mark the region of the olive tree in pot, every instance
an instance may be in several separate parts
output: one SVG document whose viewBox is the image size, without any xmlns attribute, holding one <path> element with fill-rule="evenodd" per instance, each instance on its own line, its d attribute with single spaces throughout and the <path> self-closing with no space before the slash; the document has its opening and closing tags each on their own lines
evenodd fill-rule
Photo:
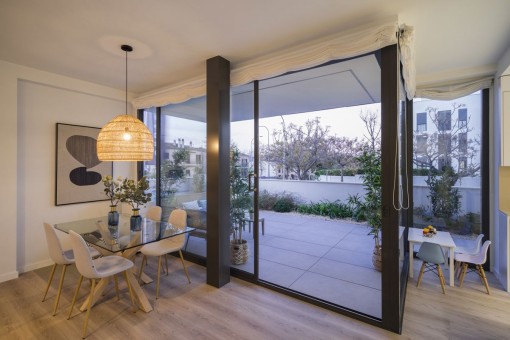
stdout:
<svg viewBox="0 0 510 340">
<path fill-rule="evenodd" d="M 382 246 L 380 238 L 380 233 L 382 226 L 382 222 L 381 205 L 382 201 L 381 194 L 381 154 L 379 149 L 367 147 L 363 151 L 362 155 L 356 159 L 359 161 L 362 174 L 363 185 L 365 190 L 364 202 L 362 204 L 362 208 L 370 228 L 370 230 L 368 234 L 373 236 L 375 242 L 373 254 L 372 258 L 372 262 L 376 270 L 381 271 L 382 267 Z"/>
<path fill-rule="evenodd" d="M 251 207 L 251 198 L 247 179 L 242 176 L 240 164 L 240 152 L 236 144 L 232 144 L 230 151 L 230 189 L 231 201 L 230 206 L 231 228 L 232 239 L 231 242 L 231 260 L 233 264 L 243 264 L 247 262 L 249 253 L 248 245 L 247 241 L 242 238 L 242 233 L 243 227 L 246 222 L 246 213 Z"/>
</svg>

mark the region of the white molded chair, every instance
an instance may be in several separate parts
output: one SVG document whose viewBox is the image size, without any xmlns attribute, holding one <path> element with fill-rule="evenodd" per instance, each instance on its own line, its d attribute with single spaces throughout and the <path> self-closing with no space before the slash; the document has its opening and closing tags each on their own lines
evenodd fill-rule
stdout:
<svg viewBox="0 0 510 340">
<path fill-rule="evenodd" d="M 161 221 L 162 209 L 160 206 L 153 206 L 149 207 L 146 213 L 146 218 L 156 221 Z"/>
<path fill-rule="evenodd" d="M 76 266 L 80 274 L 80 279 L 73 298 L 68 318 L 68 320 L 71 316 L 72 312 L 83 278 L 83 277 L 91 279 L 91 290 L 88 301 L 88 306 L 83 328 L 83 338 L 86 337 L 87 326 L 93 299 L 94 301 L 94 291 L 96 287 L 96 279 L 100 279 L 110 277 L 114 277 L 116 274 L 123 273 L 126 280 L 131 299 L 131 302 L 134 307 L 134 299 L 127 275 L 127 270 L 133 267 L 133 262 L 120 256 L 114 255 L 104 257 L 93 260 L 88 251 L 87 246 L 84 240 L 80 235 L 73 231 L 69 231 L 71 241 L 76 261 Z"/>
<path fill-rule="evenodd" d="M 144 265 L 147 261 L 147 256 L 153 256 L 158 257 L 158 265 L 156 289 L 156 300 L 159 296 L 159 287 L 162 256 L 165 256 L 166 269 L 166 273 L 168 276 L 168 265 L 167 254 L 178 250 L 182 264 L 189 283 L 191 283 L 189 275 L 183 259 L 182 250 L 186 242 L 186 234 L 182 234 L 148 244 L 143 246 L 140 251 L 143 255 L 143 257 L 139 273 L 139 278 L 140 278 Z M 179 209 L 175 209 L 170 214 L 168 222 L 179 229 L 186 229 L 186 219 L 187 215 L 185 210 Z"/>
<path fill-rule="evenodd" d="M 73 250 L 63 250 L 60 240 L 53 226 L 47 223 L 43 223 L 50 257 L 55 263 L 54 263 L 45 291 L 42 301 L 44 302 L 58 265 L 62 265 L 62 271 L 53 311 L 53 315 L 56 315 L 65 275 L 67 267 L 68 266 L 75 263 L 75 260 Z M 95 249 L 91 247 L 88 247 L 88 251 L 92 257 L 100 256 L 100 253 Z"/>
<path fill-rule="evenodd" d="M 492 241 L 486 240 L 480 250 L 477 254 L 455 254 L 455 260 L 462 264 L 462 268 L 460 276 L 459 287 L 461 287 L 468 269 L 468 263 L 474 264 L 481 281 L 484 284 L 488 294 L 490 295 L 490 291 L 487 279 L 482 265 L 486 262 L 488 249 Z"/>
<path fill-rule="evenodd" d="M 485 234 L 479 234 L 475 241 L 469 246 L 461 246 L 455 247 L 455 255 L 460 254 L 468 254 L 472 255 L 477 254 L 479 253 L 481 248 L 484 235 Z M 460 279 L 460 265 L 461 263 L 457 261 L 455 265 L 455 273 L 459 272 L 458 273 Z"/>
<path fill-rule="evenodd" d="M 446 294 L 445 287 L 445 281 L 443 273 L 441 268 L 441 264 L 444 264 L 446 261 L 442 248 L 438 244 L 427 242 L 423 242 L 416 256 L 423 261 L 418 279 L 417 287 L 419 287 L 425 270 L 430 271 L 436 271 L 440 281 L 443 293 Z"/>
</svg>

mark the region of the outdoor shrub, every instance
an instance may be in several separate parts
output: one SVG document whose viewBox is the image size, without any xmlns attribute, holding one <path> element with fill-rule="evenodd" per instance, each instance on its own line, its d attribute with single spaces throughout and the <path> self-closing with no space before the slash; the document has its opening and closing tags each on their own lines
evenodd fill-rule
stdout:
<svg viewBox="0 0 510 340">
<path fill-rule="evenodd" d="M 429 187 L 430 191 L 429 197 L 431 201 L 434 216 L 448 219 L 460 212 L 461 202 L 461 196 L 457 188 L 453 188 L 459 177 L 459 176 L 451 166 L 445 166 L 442 173 L 438 176 L 432 176 L 426 182 Z"/>
<path fill-rule="evenodd" d="M 270 193 L 266 190 L 263 190 L 259 196 L 259 208 L 265 210 L 272 210 L 278 212 L 287 212 L 294 211 L 297 206 L 297 198 L 290 193 L 285 192 L 277 193 Z"/>
<path fill-rule="evenodd" d="M 332 218 L 352 218 L 353 212 L 349 205 L 342 203 L 339 201 L 332 202 L 328 201 L 322 201 L 317 203 L 304 204 L 297 206 L 297 212 L 305 214 L 309 214 L 322 216 L 326 216 Z"/>
</svg>

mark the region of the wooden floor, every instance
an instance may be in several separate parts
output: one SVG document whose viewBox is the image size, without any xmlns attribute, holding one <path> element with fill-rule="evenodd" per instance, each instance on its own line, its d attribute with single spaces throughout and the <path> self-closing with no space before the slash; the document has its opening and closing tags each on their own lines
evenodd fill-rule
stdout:
<svg viewBox="0 0 510 340">
<path fill-rule="evenodd" d="M 443 295 L 436 277 L 430 273 L 426 274 L 420 288 L 415 288 L 416 278 L 409 282 L 403 330 L 402 335 L 397 335 L 234 278 L 229 284 L 221 289 L 216 289 L 205 284 L 205 268 L 190 264 L 189 268 L 192 283 L 188 284 L 178 259 L 171 259 L 170 276 L 162 276 L 159 300 L 155 301 L 155 283 L 143 286 L 155 310 L 149 313 L 130 311 L 130 302 L 125 285 L 121 280 L 121 300 L 117 301 L 112 288 L 91 311 L 88 339 L 299 339 L 510 339 L 510 296 L 489 277 L 493 295 L 487 296 L 477 277 L 468 276 L 463 287 L 447 287 L 447 294 Z M 50 267 L 22 274 L 19 278 L 0 284 L 0 339 L 80 339 L 84 315 L 75 311 L 72 320 L 65 320 L 78 276 L 74 266 L 68 270 L 57 316 L 51 316 L 57 283 L 53 283 L 47 302 L 41 302 Z M 149 262 L 148 275 L 154 275 L 155 261 Z M 81 302 L 88 291 L 89 285 L 84 283 L 81 293 Z"/>
</svg>

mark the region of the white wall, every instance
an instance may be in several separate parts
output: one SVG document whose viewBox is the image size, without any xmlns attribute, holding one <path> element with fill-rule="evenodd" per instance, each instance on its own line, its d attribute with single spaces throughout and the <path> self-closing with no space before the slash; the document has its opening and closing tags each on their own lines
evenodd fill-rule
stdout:
<svg viewBox="0 0 510 340">
<path fill-rule="evenodd" d="M 109 208 L 106 201 L 62 206 L 54 206 L 55 174 L 55 156 L 56 122 L 100 127 L 113 117 L 124 112 L 124 92 L 90 83 L 38 70 L 0 61 L 0 95 L 2 124 L 0 124 L 0 139 L 4 155 L 0 169 L 0 175 L 3 180 L 2 201 L 0 205 L 0 213 L 3 218 L 0 228 L 2 243 L 0 250 L 0 282 L 15 278 L 22 272 L 35 269 L 50 264 L 42 223 L 46 221 L 52 224 L 66 221 L 100 215 Z M 136 173 L 134 163 L 115 163 L 113 174 L 134 177 Z"/>
</svg>

